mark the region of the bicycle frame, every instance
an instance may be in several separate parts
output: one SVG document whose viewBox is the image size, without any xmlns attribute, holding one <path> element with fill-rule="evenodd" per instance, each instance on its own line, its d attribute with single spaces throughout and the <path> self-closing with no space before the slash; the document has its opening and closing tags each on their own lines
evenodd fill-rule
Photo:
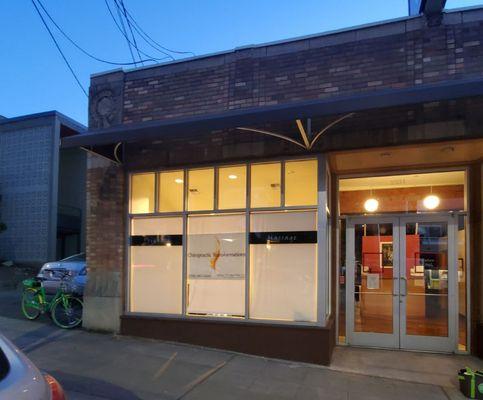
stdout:
<svg viewBox="0 0 483 400">
<path fill-rule="evenodd" d="M 42 286 L 36 290 L 36 294 L 39 294 L 39 301 L 32 300 L 31 305 L 42 312 L 47 312 L 51 311 L 52 306 L 54 305 L 59 298 L 63 300 L 64 305 L 66 305 L 66 299 L 68 295 L 64 293 L 60 286 L 57 290 L 54 296 L 51 300 L 47 300 L 47 296 L 45 290 L 46 289 Z"/>
</svg>

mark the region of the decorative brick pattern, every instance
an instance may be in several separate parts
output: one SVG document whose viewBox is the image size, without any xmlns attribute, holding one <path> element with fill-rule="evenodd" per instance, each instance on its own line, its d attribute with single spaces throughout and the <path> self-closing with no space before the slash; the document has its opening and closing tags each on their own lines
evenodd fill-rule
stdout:
<svg viewBox="0 0 483 400">
<path fill-rule="evenodd" d="M 409 24 L 415 24 L 414 19 L 373 27 L 370 35 L 363 29 L 334 35 L 332 45 L 329 37 L 320 37 L 320 44 L 313 38 L 277 45 L 237 50 L 233 53 L 222 54 L 200 59 L 124 73 L 123 120 L 126 124 L 220 112 L 243 108 L 271 105 L 386 89 L 394 89 L 472 77 L 483 76 L 483 21 L 473 21 L 462 23 L 449 22 L 438 27 L 427 27 L 423 22 L 414 30 Z M 335 39 L 342 35 L 353 33 L 354 39 L 339 44 Z M 389 35 L 376 35 L 385 29 Z"/>
</svg>

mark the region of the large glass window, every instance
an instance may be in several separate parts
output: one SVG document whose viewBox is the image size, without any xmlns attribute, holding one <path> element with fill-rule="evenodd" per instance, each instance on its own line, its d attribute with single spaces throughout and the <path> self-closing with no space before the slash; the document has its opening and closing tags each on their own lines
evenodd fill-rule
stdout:
<svg viewBox="0 0 483 400">
<path fill-rule="evenodd" d="M 184 181 L 184 171 L 169 171 L 159 173 L 159 179 L 158 183 L 159 187 L 159 193 L 158 212 L 176 212 L 183 211 Z"/>
<path fill-rule="evenodd" d="M 317 205 L 317 160 L 304 160 L 302 161 L 287 161 L 285 165 L 285 206 L 292 206 Z"/>
<path fill-rule="evenodd" d="M 181 314 L 182 308 L 182 217 L 172 218 L 143 218 L 133 219 L 131 225 L 130 250 L 130 311 L 135 312 Z"/>
<path fill-rule="evenodd" d="M 245 214 L 234 214 L 232 215 L 214 215 L 190 216 L 188 222 L 188 247 L 187 251 L 188 271 L 187 292 L 188 296 L 187 310 L 188 314 L 243 317 L 245 313 L 245 256 L 246 250 L 245 227 Z"/>
<path fill-rule="evenodd" d="M 230 166 L 228 167 L 220 167 L 218 171 L 218 181 L 219 183 L 218 188 L 219 192 L 218 201 L 218 209 L 229 209 L 246 208 L 246 166 Z"/>
<path fill-rule="evenodd" d="M 129 308 L 130 312 L 268 320 L 313 322 L 317 320 L 317 211 L 317 159 L 230 165 L 137 173 L 130 176 Z M 248 270 L 251 275 L 247 280 Z"/>
<path fill-rule="evenodd" d="M 250 244 L 250 318 L 296 321 L 316 321 L 317 292 L 316 288 L 317 276 L 317 232 L 316 213 L 312 211 L 299 212 L 255 213 L 251 215 Z"/>
<path fill-rule="evenodd" d="M 251 207 L 255 208 L 266 207 L 280 207 L 281 203 L 281 163 L 268 163 L 266 164 L 255 164 L 251 166 Z"/>
<path fill-rule="evenodd" d="M 150 213 L 154 212 L 155 184 L 155 173 L 146 173 L 144 174 L 134 174 L 131 178 L 131 213 L 135 214 L 144 213 Z"/>
<path fill-rule="evenodd" d="M 189 170 L 188 181 L 189 186 L 188 189 L 188 211 L 211 210 L 214 208 L 214 168 L 208 168 L 206 169 L 201 169 Z"/>
</svg>

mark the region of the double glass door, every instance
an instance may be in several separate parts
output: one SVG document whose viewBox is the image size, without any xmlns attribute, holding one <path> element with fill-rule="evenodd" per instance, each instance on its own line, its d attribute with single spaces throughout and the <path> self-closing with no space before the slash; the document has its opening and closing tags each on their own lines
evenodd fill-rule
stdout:
<svg viewBox="0 0 483 400">
<path fill-rule="evenodd" d="M 346 228 L 346 273 L 347 279 L 346 302 L 346 328 L 348 344 L 356 345 L 433 351 L 452 352 L 456 347 L 456 288 L 457 270 L 455 252 L 455 228 L 454 217 L 447 215 L 438 215 L 425 216 L 416 215 L 405 217 L 370 217 L 348 218 Z"/>
</svg>

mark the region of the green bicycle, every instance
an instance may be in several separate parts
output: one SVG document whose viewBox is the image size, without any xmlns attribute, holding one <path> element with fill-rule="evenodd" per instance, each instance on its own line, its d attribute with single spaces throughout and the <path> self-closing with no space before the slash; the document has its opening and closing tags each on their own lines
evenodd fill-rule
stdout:
<svg viewBox="0 0 483 400">
<path fill-rule="evenodd" d="M 50 312 L 51 317 L 55 324 L 60 327 L 66 329 L 77 327 L 82 321 L 82 314 L 83 304 L 81 299 L 70 294 L 70 286 L 66 279 L 70 275 L 67 271 L 61 278 L 61 284 L 53 298 L 49 302 L 43 287 L 41 278 L 31 278 L 23 281 L 24 290 L 23 291 L 21 308 L 25 317 L 30 320 L 35 320 L 42 314 Z"/>
</svg>

